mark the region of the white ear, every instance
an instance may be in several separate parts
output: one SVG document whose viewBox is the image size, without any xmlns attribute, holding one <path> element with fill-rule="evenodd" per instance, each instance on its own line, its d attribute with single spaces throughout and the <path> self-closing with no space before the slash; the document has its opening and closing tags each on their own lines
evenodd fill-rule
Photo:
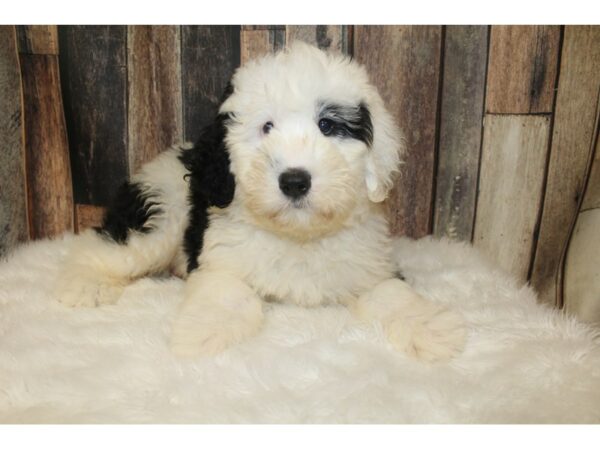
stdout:
<svg viewBox="0 0 600 450">
<path fill-rule="evenodd" d="M 399 167 L 405 149 L 404 139 L 392 116 L 385 108 L 381 99 L 377 98 L 370 107 L 373 127 L 373 142 L 367 156 L 365 180 L 369 199 L 373 202 L 381 202 L 386 199 L 394 183 L 394 174 L 399 171 Z"/>
</svg>

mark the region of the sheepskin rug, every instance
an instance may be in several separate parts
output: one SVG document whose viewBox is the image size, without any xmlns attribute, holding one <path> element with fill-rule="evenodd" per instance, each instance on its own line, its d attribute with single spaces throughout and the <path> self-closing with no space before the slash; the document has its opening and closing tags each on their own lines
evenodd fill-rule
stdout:
<svg viewBox="0 0 600 450">
<path fill-rule="evenodd" d="M 266 305 L 266 323 L 260 335 L 216 357 L 182 362 L 171 355 L 167 346 L 170 324 L 182 295 L 183 281 L 174 278 L 142 279 L 129 287 L 118 304 L 94 309 L 69 309 L 52 298 L 48 291 L 64 253 L 64 237 L 58 240 L 35 242 L 21 248 L 0 264 L 0 422 L 55 423 L 511 423 L 600 422 L 600 344 L 596 331 L 552 309 L 537 305 L 534 291 L 517 283 L 467 245 L 427 238 L 416 241 L 401 239 L 396 243 L 397 262 L 410 283 L 423 295 L 458 310 L 466 320 L 469 336 L 464 354 L 449 364 L 425 365 L 392 350 L 377 325 L 356 322 L 343 307 L 304 308 L 281 305 Z"/>
</svg>

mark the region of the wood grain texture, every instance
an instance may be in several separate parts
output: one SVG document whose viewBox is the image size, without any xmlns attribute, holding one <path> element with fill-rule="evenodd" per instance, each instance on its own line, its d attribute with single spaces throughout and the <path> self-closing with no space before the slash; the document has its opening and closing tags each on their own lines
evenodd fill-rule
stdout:
<svg viewBox="0 0 600 450">
<path fill-rule="evenodd" d="M 68 143 L 62 102 L 58 62 L 56 55 L 20 54 L 20 60 L 24 99 L 24 115 L 28 202 L 31 237 L 38 239 L 55 236 L 65 231 L 73 231 L 73 197 Z"/>
<path fill-rule="evenodd" d="M 260 28 L 256 29 L 250 28 L 243 28 L 240 35 L 241 49 L 241 64 L 264 55 L 271 52 L 277 51 L 285 46 L 286 30 L 277 28 Z"/>
<path fill-rule="evenodd" d="M 586 189 L 580 210 L 580 211 L 584 211 L 597 208 L 600 208 L 600 141 L 597 137 L 593 161 L 592 159 L 590 173 L 587 182 Z"/>
<path fill-rule="evenodd" d="M 23 127 L 22 96 L 20 71 L 16 43 L 15 26 L 0 26 L 0 96 L 1 100 L 0 105 L 0 256 L 4 255 L 19 243 L 28 239 L 29 235 L 27 212 L 27 200 L 25 176 L 25 154 L 23 138 Z"/>
<path fill-rule="evenodd" d="M 516 277 L 521 282 L 526 282 L 530 263 L 536 223 L 541 202 L 549 135 L 550 118 L 548 116 L 486 115 L 484 129 L 480 179 L 480 191 L 477 202 L 477 209 L 473 243 L 504 269 Z"/>
<path fill-rule="evenodd" d="M 495 113 L 548 113 L 552 112 L 560 39 L 560 26 L 491 26 L 486 105 L 486 112 Z"/>
<path fill-rule="evenodd" d="M 240 62 L 240 28 L 236 26 L 182 26 L 182 79 L 184 138 L 188 141 L 195 141 L 198 137 L 202 127 L 210 123 L 217 113 L 221 99 L 227 84 Z"/>
<path fill-rule="evenodd" d="M 440 127 L 433 233 L 437 236 L 442 236 L 471 242 L 475 212 L 482 132 L 488 39 L 488 26 L 447 26 L 445 36 L 444 69 L 441 104 Z"/>
<path fill-rule="evenodd" d="M 120 183 L 128 177 L 127 130 L 127 101 L 126 26 L 59 26 L 61 75 L 69 137 L 75 199 L 76 203 L 99 205 L 107 205 Z"/>
<path fill-rule="evenodd" d="M 348 42 L 348 27 L 343 25 L 288 25 L 286 28 L 286 42 L 289 43 L 298 40 L 314 45 L 323 50 L 331 50 L 341 52 L 347 54 L 349 49 Z"/>
<path fill-rule="evenodd" d="M 127 42 L 128 46 L 128 142 L 129 170 L 131 174 L 145 162 L 151 159 L 170 146 L 183 141 L 180 33 L 180 26 L 129 26 Z"/>
<path fill-rule="evenodd" d="M 88 228 L 97 227 L 101 226 L 104 215 L 106 211 L 106 208 L 92 205 L 78 204 L 75 207 L 75 231 L 80 232 Z"/>
<path fill-rule="evenodd" d="M 35 54 L 50 54 L 57 55 L 59 52 L 57 27 L 54 25 L 26 25 L 22 26 L 18 26 L 17 31 L 19 46 L 19 51 L 22 53 Z"/>
<path fill-rule="evenodd" d="M 391 113 L 395 115 L 406 136 L 407 144 L 407 153 L 401 174 L 387 202 L 392 233 L 418 238 L 431 232 L 432 196 L 435 152 L 437 105 L 441 47 L 441 26 L 357 26 L 354 30 L 354 57 L 366 66 L 372 81 L 377 87 Z"/>
<path fill-rule="evenodd" d="M 600 325 L 600 241 L 599 237 L 600 231 L 600 208 L 585 211 L 579 214 L 570 244 L 566 259 L 564 281 L 564 306 L 567 311 L 583 321 Z"/>
<path fill-rule="evenodd" d="M 541 218 L 534 262 L 531 271 L 531 283 L 538 292 L 541 301 L 551 304 L 560 303 L 561 281 L 561 268 L 570 231 L 576 218 L 586 176 L 587 165 L 594 143 L 595 124 L 598 111 L 598 96 L 600 88 L 600 26 L 567 26 L 565 29 L 551 148 L 543 212 Z"/>
</svg>

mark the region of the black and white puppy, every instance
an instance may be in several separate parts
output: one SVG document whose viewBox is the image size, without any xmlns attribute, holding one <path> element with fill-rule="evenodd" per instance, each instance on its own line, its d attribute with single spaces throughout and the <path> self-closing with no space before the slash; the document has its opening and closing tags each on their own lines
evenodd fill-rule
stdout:
<svg viewBox="0 0 600 450">
<path fill-rule="evenodd" d="M 263 321 L 262 300 L 288 302 L 309 306 L 336 303 L 347 305 L 360 319 L 381 321 L 390 342 L 398 349 L 425 360 L 447 360 L 461 350 L 466 335 L 460 317 L 417 295 L 406 283 L 396 277 L 391 253 L 393 245 L 381 203 L 389 192 L 403 152 L 402 136 L 363 67 L 344 56 L 328 54 L 300 42 L 288 49 L 252 62 L 237 70 L 214 123 L 206 127 L 195 146 L 167 150 L 145 166 L 120 191 L 100 230 L 89 230 L 74 239 L 56 288 L 57 296 L 64 304 L 92 306 L 116 302 L 125 286 L 136 278 L 169 270 L 187 278 L 184 299 L 172 330 L 171 349 L 179 355 L 213 354 L 258 333 Z"/>
</svg>

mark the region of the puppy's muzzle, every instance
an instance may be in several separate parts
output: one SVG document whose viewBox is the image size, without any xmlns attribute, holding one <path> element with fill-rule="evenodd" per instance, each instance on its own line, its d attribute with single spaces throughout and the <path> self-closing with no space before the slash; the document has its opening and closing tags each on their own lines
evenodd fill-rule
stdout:
<svg viewBox="0 0 600 450">
<path fill-rule="evenodd" d="M 311 175 L 306 170 L 294 168 L 295 169 L 289 169 L 279 175 L 279 189 L 288 197 L 295 200 L 305 196 L 309 192 L 311 185 Z"/>
</svg>

